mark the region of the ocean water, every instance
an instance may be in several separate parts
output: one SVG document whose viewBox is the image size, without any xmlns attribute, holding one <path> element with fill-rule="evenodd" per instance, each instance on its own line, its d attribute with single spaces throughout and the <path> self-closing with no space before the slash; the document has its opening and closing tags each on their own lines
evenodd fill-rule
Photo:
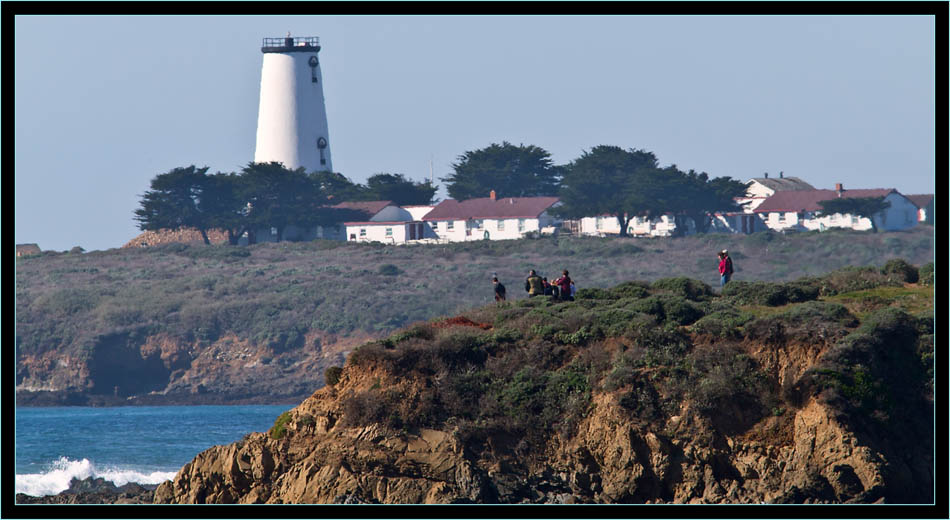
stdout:
<svg viewBox="0 0 950 520">
<path fill-rule="evenodd" d="M 132 481 L 141 484 L 157 484 L 174 477 L 177 471 L 201 452 L 215 445 L 231 444 L 251 432 L 266 432 L 280 414 L 293 407 L 288 405 L 247 405 L 243 406 L 167 406 L 99 408 L 85 407 L 17 408 L 15 414 L 15 440 L 16 492 L 37 496 L 56 494 L 67 489 L 71 478 L 101 477 L 120 486 Z"/>
</svg>

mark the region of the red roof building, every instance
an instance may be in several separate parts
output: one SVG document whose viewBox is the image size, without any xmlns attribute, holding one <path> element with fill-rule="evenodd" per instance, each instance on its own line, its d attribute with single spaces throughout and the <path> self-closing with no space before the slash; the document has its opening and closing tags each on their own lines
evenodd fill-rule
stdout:
<svg viewBox="0 0 950 520">
<path fill-rule="evenodd" d="M 879 197 L 883 198 L 897 191 L 892 189 L 850 189 L 841 191 L 831 190 L 815 190 L 781 191 L 777 192 L 759 205 L 753 212 L 758 213 L 811 211 L 819 211 L 822 207 L 817 203 L 820 201 L 829 200 L 840 197 L 845 198 L 860 198 Z"/>
<path fill-rule="evenodd" d="M 496 198 L 488 197 L 460 201 L 449 199 L 442 201 L 423 217 L 423 221 L 446 220 L 491 219 L 517 219 L 538 218 L 559 200 L 557 197 L 516 197 Z"/>
<path fill-rule="evenodd" d="M 792 231 L 821 230 L 829 228 L 847 228 L 855 230 L 870 230 L 875 228 L 886 231 L 903 230 L 914 226 L 918 223 L 917 207 L 906 197 L 894 189 L 844 189 L 841 184 L 837 184 L 835 190 L 778 191 L 752 210 L 768 228 L 778 231 Z M 821 214 L 822 208 L 819 202 L 837 198 L 882 198 L 891 205 L 873 216 L 873 220 L 859 215 Z"/>
</svg>

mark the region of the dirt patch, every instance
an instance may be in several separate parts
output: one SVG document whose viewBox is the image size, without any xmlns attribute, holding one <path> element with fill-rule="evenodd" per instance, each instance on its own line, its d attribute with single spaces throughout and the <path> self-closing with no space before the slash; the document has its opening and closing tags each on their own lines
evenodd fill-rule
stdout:
<svg viewBox="0 0 950 520">
<path fill-rule="evenodd" d="M 437 328 L 447 328 L 453 326 L 468 326 L 480 328 L 484 330 L 489 330 L 493 328 L 492 324 L 488 324 L 475 322 L 470 319 L 463 316 L 458 316 L 450 318 L 432 324 L 432 327 Z"/>
</svg>

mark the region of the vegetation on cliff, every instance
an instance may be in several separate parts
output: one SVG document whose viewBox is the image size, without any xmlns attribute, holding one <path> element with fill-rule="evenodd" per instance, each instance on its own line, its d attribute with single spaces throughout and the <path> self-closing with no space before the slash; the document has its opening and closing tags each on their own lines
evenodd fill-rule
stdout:
<svg viewBox="0 0 950 520">
<path fill-rule="evenodd" d="M 479 307 L 459 315 L 417 322 L 354 349 L 343 366 L 328 370 L 329 385 L 278 418 L 268 434 L 249 434 L 239 443 L 206 451 L 156 491 L 156 502 L 380 503 L 453 502 L 500 503 L 686 503 L 927 503 L 933 500 L 933 288 L 918 281 L 930 267 L 910 269 L 896 269 L 845 268 L 784 283 L 736 284 L 719 294 L 706 283 L 686 277 L 624 282 L 608 288 L 583 288 L 572 303 L 539 297 Z"/>
<path fill-rule="evenodd" d="M 348 351 L 368 338 L 381 337 L 414 322 L 451 315 L 491 300 L 491 272 L 512 288 L 510 298 L 522 297 L 515 289 L 530 268 L 549 275 L 569 267 L 583 295 L 601 292 L 623 280 L 691 279 L 706 284 L 716 281 L 715 252 L 727 246 L 736 261 L 737 274 L 726 292 L 752 305 L 806 297 L 801 291 L 771 295 L 768 284 L 856 265 L 876 275 L 861 274 L 856 280 L 896 279 L 902 266 L 881 267 L 902 257 L 908 265 L 927 264 L 933 256 L 933 236 L 929 228 L 905 232 L 870 234 L 839 232 L 797 234 L 703 235 L 672 239 L 622 239 L 566 238 L 397 247 L 324 241 L 232 247 L 177 244 L 86 253 L 48 253 L 16 259 L 16 320 L 17 384 L 19 393 L 54 391 L 113 397 L 145 396 L 153 392 L 193 399 L 303 398 L 321 385 L 324 368 L 341 362 Z M 696 299 L 671 300 L 671 295 L 654 294 L 630 307 L 619 305 L 616 313 L 642 312 L 666 320 L 667 313 L 682 325 L 702 318 L 703 326 L 716 326 L 709 317 L 742 320 L 733 310 L 715 308 L 707 312 Z M 817 288 L 829 295 L 861 288 L 844 270 Z M 646 289 L 631 285 L 611 291 L 629 299 Z M 932 268 L 921 270 L 921 280 L 933 279 Z M 743 283 L 752 284 L 742 297 Z M 879 291 L 898 286 L 877 285 Z"/>
<path fill-rule="evenodd" d="M 865 417 L 886 432 L 928 415 L 933 365 L 932 289 L 906 284 L 908 270 L 895 277 L 874 269 L 845 268 L 824 276 L 804 278 L 788 283 L 738 283 L 727 285 L 721 296 L 701 281 L 672 277 L 652 282 L 628 282 L 609 289 L 583 289 L 573 303 L 537 298 L 481 308 L 464 314 L 468 320 L 487 327 L 444 327 L 440 321 L 417 323 L 385 339 L 361 346 L 348 357 L 346 370 L 382 370 L 398 379 L 415 380 L 418 389 L 409 395 L 383 384 L 346 398 L 342 424 L 356 427 L 378 422 L 394 429 L 437 428 L 451 422 L 468 442 L 476 443 L 500 431 L 519 441 L 514 451 L 527 456 L 555 431 L 568 436 L 590 409 L 594 392 L 613 392 L 632 422 L 660 424 L 681 413 L 685 405 L 726 431 L 743 431 L 769 415 L 780 416 L 816 395 L 844 414 Z M 753 353 L 752 348 L 781 348 L 792 342 L 824 349 L 822 357 L 801 374 L 779 378 L 774 367 Z M 894 287 L 893 298 L 865 300 L 863 296 L 884 287 Z M 832 295 L 844 304 L 825 300 Z"/>
</svg>

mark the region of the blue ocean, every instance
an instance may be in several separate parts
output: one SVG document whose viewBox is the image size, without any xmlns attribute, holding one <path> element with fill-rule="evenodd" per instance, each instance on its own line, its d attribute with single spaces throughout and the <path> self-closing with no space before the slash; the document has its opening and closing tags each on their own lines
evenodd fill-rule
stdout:
<svg viewBox="0 0 950 520">
<path fill-rule="evenodd" d="M 67 489 L 72 478 L 100 477 L 119 486 L 131 482 L 142 484 L 157 484 L 173 478 L 178 470 L 201 452 L 215 445 L 231 444 L 251 432 L 266 432 L 280 414 L 293 407 L 289 405 L 243 405 L 239 406 L 167 406 L 99 408 L 85 407 L 17 408 L 15 414 L 15 440 L 16 492 L 37 496 L 56 494 Z"/>
</svg>

